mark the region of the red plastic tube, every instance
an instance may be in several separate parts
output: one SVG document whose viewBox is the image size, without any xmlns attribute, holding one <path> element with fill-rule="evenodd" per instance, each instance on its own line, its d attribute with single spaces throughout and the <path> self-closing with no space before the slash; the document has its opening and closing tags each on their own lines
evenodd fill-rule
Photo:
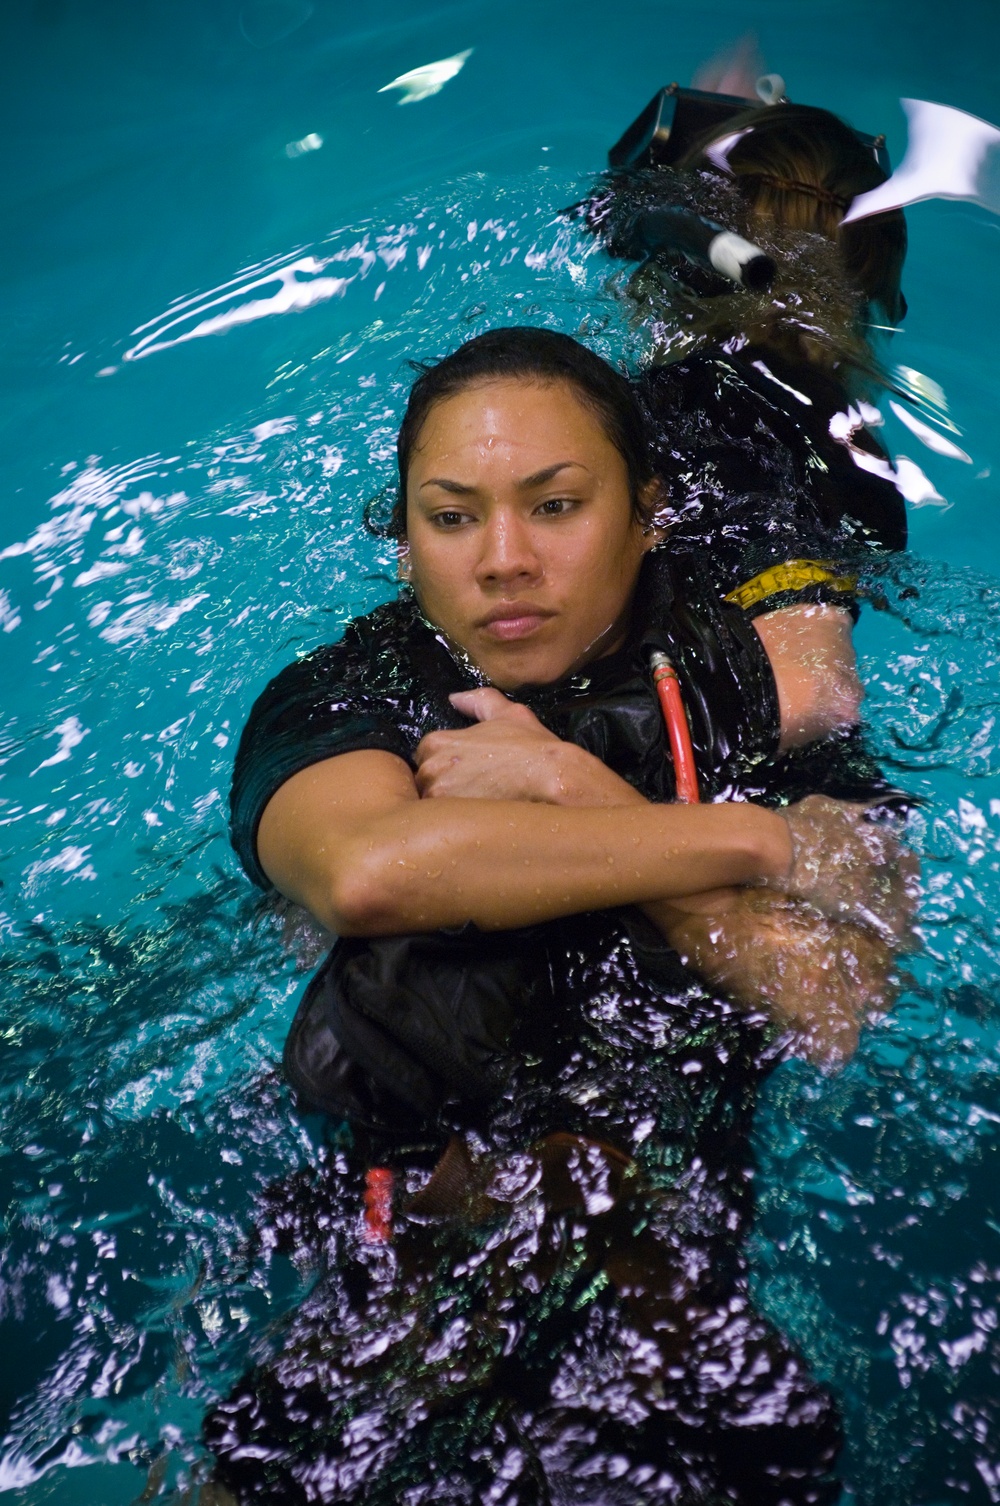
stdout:
<svg viewBox="0 0 1000 1506">
<path fill-rule="evenodd" d="M 392 1170 L 385 1167 L 373 1167 L 366 1172 L 364 1198 L 364 1240 L 369 1243 L 386 1243 L 392 1238 L 392 1198 L 394 1178 Z"/>
<path fill-rule="evenodd" d="M 654 683 L 668 734 L 674 766 L 677 800 L 684 803 L 700 803 L 697 773 L 690 732 L 677 674 L 667 655 L 656 650 L 651 656 Z"/>
</svg>

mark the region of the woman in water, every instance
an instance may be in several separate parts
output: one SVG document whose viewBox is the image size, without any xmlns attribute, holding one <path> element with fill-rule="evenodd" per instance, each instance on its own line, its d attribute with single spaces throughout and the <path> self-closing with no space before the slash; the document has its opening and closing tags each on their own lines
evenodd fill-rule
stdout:
<svg viewBox="0 0 1000 1506">
<path fill-rule="evenodd" d="M 875 552 L 906 548 L 906 508 L 890 461 L 868 424 L 881 421 L 870 399 L 883 382 L 871 333 L 897 324 L 906 310 L 899 283 L 906 249 L 906 222 L 900 210 L 841 226 L 852 199 L 886 179 L 871 145 L 829 111 L 783 101 L 734 113 L 685 146 L 672 165 L 617 171 L 585 206 L 586 220 L 613 255 L 643 262 L 628 288 L 651 330 L 654 357 L 640 384 L 656 438 L 656 470 L 664 483 L 675 548 L 685 540 L 708 550 L 719 595 L 736 602 L 755 620 L 771 658 L 783 660 L 791 681 L 796 663 L 820 658 L 828 668 L 830 694 L 820 716 L 802 729 L 802 741 L 856 723 L 860 699 L 850 635 L 856 608 L 853 578 Z M 677 208 L 700 215 L 764 248 L 777 275 L 769 288 L 748 289 L 685 256 L 676 243 Z"/>
<path fill-rule="evenodd" d="M 653 525 L 658 492 L 628 381 L 565 335 L 516 328 L 473 339 L 416 381 L 400 433 L 397 532 L 404 593 L 277 677 L 256 703 L 236 757 L 232 836 L 247 871 L 344 937 L 306 994 L 285 1058 L 312 1100 L 347 1115 L 397 1179 L 391 1245 L 386 1206 L 362 1239 L 360 1167 L 331 1181 L 317 1227 L 329 1266 L 270 1360 L 248 1375 L 206 1424 L 222 1482 L 246 1502 L 483 1503 L 822 1502 L 838 1494 L 827 1475 L 839 1441 L 834 1410 L 797 1355 L 749 1306 L 739 1242 L 750 1215 L 748 1135 L 756 1085 L 795 1031 L 820 1055 L 849 1049 L 864 1009 L 880 1005 L 905 923 L 905 873 L 895 841 L 861 811 L 821 795 L 786 806 L 776 685 L 760 640 L 737 605 L 721 605 L 692 551 L 675 560 Z M 679 805 L 648 658 L 667 651 L 681 675 L 704 804 Z M 869 802 L 885 793 L 875 771 L 832 768 L 830 782 Z"/>
</svg>

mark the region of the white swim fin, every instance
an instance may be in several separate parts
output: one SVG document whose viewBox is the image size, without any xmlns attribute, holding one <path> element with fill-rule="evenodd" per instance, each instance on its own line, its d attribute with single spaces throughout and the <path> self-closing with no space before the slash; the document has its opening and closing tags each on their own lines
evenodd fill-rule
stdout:
<svg viewBox="0 0 1000 1506">
<path fill-rule="evenodd" d="M 1000 215 L 1000 128 L 958 109 L 920 100 L 901 99 L 909 123 L 907 151 L 901 165 L 886 182 L 854 199 L 843 219 L 844 224 L 934 197 L 970 201 Z"/>
</svg>

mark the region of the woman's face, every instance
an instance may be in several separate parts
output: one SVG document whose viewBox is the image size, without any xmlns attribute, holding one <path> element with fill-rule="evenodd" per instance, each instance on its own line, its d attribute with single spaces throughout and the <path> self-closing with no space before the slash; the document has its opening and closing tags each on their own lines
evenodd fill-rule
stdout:
<svg viewBox="0 0 1000 1506">
<path fill-rule="evenodd" d="M 656 540 L 634 518 L 625 463 L 596 416 L 568 383 L 507 379 L 479 383 L 433 405 L 420 432 L 407 476 L 407 536 L 401 560 L 424 614 L 467 654 L 495 686 L 506 691 L 527 683 L 548 683 L 618 646 L 623 638 L 642 556 Z"/>
</svg>

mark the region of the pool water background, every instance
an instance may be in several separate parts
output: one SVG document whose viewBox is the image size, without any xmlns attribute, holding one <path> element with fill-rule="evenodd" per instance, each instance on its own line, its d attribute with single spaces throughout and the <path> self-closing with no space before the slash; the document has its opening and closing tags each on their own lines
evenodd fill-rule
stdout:
<svg viewBox="0 0 1000 1506">
<path fill-rule="evenodd" d="M 226 842 L 224 805 L 235 738 L 251 700 L 273 670 L 391 592 L 392 558 L 360 529 L 361 505 L 392 478 L 392 443 L 413 356 L 434 356 L 492 322 L 541 322 L 582 334 L 609 356 L 639 351 L 604 259 L 552 216 L 581 192 L 609 143 L 655 90 L 752 26 L 793 97 L 830 106 L 903 150 L 902 94 L 959 105 L 1000 123 L 999 20 L 991 7 L 792 5 L 541 4 L 345 7 L 323 0 L 116 5 L 112 0 L 11 0 L 0 19 L 4 63 L 3 510 L 0 519 L 2 942 L 0 1408 L 7 1422 L 0 1485 L 16 1503 L 131 1502 L 157 1455 L 156 1489 L 171 1491 L 195 1460 L 201 1415 L 246 1360 L 253 1338 L 295 1301 L 310 1275 L 280 1252 L 258 1199 L 267 1184 L 321 1159 L 316 1127 L 295 1116 L 273 1067 L 308 960 L 241 877 Z M 909 318 L 892 356 L 942 383 L 971 465 L 932 455 L 887 412 L 889 447 L 918 461 L 949 504 L 911 511 L 912 555 L 878 583 L 859 630 L 872 735 L 905 784 L 925 795 L 925 951 L 895 1014 L 867 1032 L 855 1062 L 836 1076 L 790 1065 L 770 1083 L 758 1128 L 760 1223 L 753 1247 L 760 1299 L 843 1396 L 848 1437 L 843 1474 L 858 1502 L 1000 1501 L 998 941 L 1000 561 L 992 356 L 1000 323 L 995 264 L 1000 221 L 967 205 L 927 204 L 910 211 Z M 437 97 L 403 108 L 377 89 L 404 70 L 471 47 L 469 64 Z M 316 132 L 323 147 L 291 156 L 285 148 Z"/>
</svg>

